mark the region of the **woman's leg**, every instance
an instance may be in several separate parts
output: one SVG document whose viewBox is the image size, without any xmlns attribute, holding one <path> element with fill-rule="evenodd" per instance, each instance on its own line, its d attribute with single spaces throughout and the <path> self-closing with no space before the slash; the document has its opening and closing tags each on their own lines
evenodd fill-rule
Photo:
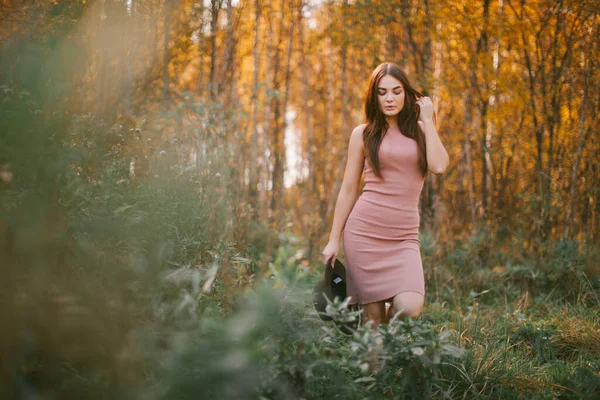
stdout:
<svg viewBox="0 0 600 400">
<path fill-rule="evenodd" d="M 385 302 L 381 301 L 382 302 L 376 302 L 364 304 L 362 307 L 362 324 L 364 325 L 367 321 L 371 320 L 374 322 L 372 328 L 377 329 L 380 324 L 385 322 Z"/>
<path fill-rule="evenodd" d="M 420 315 L 423 309 L 424 301 L 424 296 L 420 293 L 412 291 L 407 291 L 397 294 L 392 300 L 392 304 L 389 308 L 387 316 L 385 320 L 388 322 L 396 313 L 400 311 L 398 318 L 403 319 L 407 317 L 416 318 Z"/>
<path fill-rule="evenodd" d="M 376 330 L 381 323 L 385 323 L 386 314 L 385 301 L 381 301 L 379 302 L 367 303 L 362 306 L 362 316 L 361 320 L 363 325 L 369 320 L 373 321 L 372 329 Z M 368 353 L 368 365 L 370 371 L 377 372 L 381 367 L 381 363 L 378 357 L 378 351 L 375 348 Z M 379 345 L 382 346 L 383 342 Z"/>
</svg>

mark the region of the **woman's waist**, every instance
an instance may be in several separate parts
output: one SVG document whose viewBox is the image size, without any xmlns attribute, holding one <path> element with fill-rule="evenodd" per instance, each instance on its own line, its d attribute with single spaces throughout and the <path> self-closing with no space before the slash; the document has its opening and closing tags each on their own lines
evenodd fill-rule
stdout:
<svg viewBox="0 0 600 400">
<path fill-rule="evenodd" d="M 393 191 L 398 192 L 403 191 L 415 191 L 420 192 L 424 185 L 425 180 L 421 176 L 417 176 L 414 174 L 409 173 L 401 174 L 384 174 L 382 171 L 382 178 L 377 177 L 373 174 L 365 174 L 365 188 L 377 191 Z"/>
<path fill-rule="evenodd" d="M 379 195 L 367 193 L 363 193 L 358 199 L 355 204 L 352 211 L 355 217 L 363 218 L 366 220 L 376 220 L 387 221 L 394 223 L 400 221 L 415 220 L 419 220 L 419 205 L 418 200 L 398 199 L 388 196 L 387 197 Z"/>
<path fill-rule="evenodd" d="M 404 188 L 377 187 L 371 186 L 369 187 L 365 186 L 358 200 L 384 206 L 388 206 L 392 207 L 396 206 L 411 207 L 418 209 L 418 205 L 421 191 L 416 189 Z"/>
<path fill-rule="evenodd" d="M 344 231 L 355 236 L 365 236 L 373 238 L 396 240 L 400 240 L 413 238 L 418 238 L 419 234 L 420 220 L 418 209 L 408 208 L 391 208 L 388 206 L 372 204 L 364 200 L 359 200 L 348 217 Z"/>
</svg>

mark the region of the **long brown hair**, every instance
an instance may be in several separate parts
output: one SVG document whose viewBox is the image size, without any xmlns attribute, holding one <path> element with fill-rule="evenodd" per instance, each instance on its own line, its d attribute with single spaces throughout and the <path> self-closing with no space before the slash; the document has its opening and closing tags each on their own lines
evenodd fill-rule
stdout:
<svg viewBox="0 0 600 400">
<path fill-rule="evenodd" d="M 419 168 L 422 174 L 426 177 L 427 170 L 426 147 L 425 138 L 418 125 L 420 108 L 416 101 L 423 95 L 412 87 L 406 75 L 396 63 L 387 62 L 379 65 L 372 73 L 370 80 L 365 103 L 366 126 L 363 132 L 363 140 L 366 154 L 376 176 L 381 177 L 378 151 L 383 138 L 389 126 L 378 102 L 378 84 L 385 75 L 391 75 L 402 83 L 405 93 L 404 105 L 401 111 L 396 116 L 400 131 L 405 136 L 414 139 L 418 145 L 419 163 Z"/>
</svg>

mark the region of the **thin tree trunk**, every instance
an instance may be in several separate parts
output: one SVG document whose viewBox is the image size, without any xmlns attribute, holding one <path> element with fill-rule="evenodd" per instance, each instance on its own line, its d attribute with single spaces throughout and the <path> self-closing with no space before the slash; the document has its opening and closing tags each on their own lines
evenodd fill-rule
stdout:
<svg viewBox="0 0 600 400">
<path fill-rule="evenodd" d="M 489 85 L 491 94 L 492 94 L 488 100 L 491 115 L 494 115 L 497 107 L 498 91 L 497 85 L 500 80 L 500 38 L 498 37 L 493 39 L 494 47 L 492 58 L 492 62 L 493 78 Z M 492 199 L 496 199 L 497 193 L 497 181 L 493 163 L 492 150 L 492 141 L 495 135 L 495 125 L 493 119 L 491 118 L 488 122 L 486 136 L 486 147 L 488 150 L 486 154 L 487 169 L 489 173 L 488 177 L 491 187 L 489 190 L 491 200 Z M 503 0 L 498 0 L 498 5 L 499 9 L 497 17 L 499 20 L 503 20 L 504 16 L 504 11 Z M 495 206 L 492 208 L 501 213 L 504 211 Z M 502 169 L 502 165 L 500 165 L 500 169 Z M 495 203 L 495 200 L 491 201 Z"/>
<path fill-rule="evenodd" d="M 441 89 L 440 80 L 442 69 L 442 59 L 443 55 L 442 48 L 442 41 L 440 40 L 440 36 L 442 28 L 442 22 L 436 24 L 435 37 L 432 46 L 434 58 L 433 78 L 432 82 L 433 88 L 433 99 L 434 111 L 438 116 L 438 107 L 441 94 Z M 433 188 L 433 192 L 436 196 L 433 200 L 431 205 L 434 210 L 435 208 L 435 201 L 437 197 L 437 193 L 441 193 L 442 192 L 444 180 L 440 177 L 432 175 L 431 180 Z M 439 232 L 440 215 L 438 214 L 431 218 L 432 230 L 434 232 Z"/>
<path fill-rule="evenodd" d="M 465 168 L 467 173 L 468 185 L 469 202 L 471 210 L 472 226 L 475 226 L 477 220 L 476 218 L 477 214 L 476 210 L 474 175 L 472 165 L 472 160 L 470 140 L 470 134 L 472 122 L 471 106 L 472 108 L 471 94 L 467 92 L 467 95 L 463 97 L 465 116 L 463 120 L 463 130 L 465 133 L 465 137 L 463 143 L 463 149 Z"/>
<path fill-rule="evenodd" d="M 135 0 L 131 0 L 130 7 L 130 13 L 128 20 L 126 31 L 126 38 L 128 39 L 125 53 L 126 73 L 125 95 L 124 104 L 124 115 L 129 116 L 131 115 L 131 103 L 133 87 L 133 66 L 135 43 L 135 38 L 137 30 L 137 21 L 135 17 Z"/>
<path fill-rule="evenodd" d="M 411 46 L 412 26 L 410 22 L 411 5 L 410 0 L 402 0 L 401 12 L 403 24 L 402 40 L 403 42 L 403 52 L 407 52 L 411 50 Z M 410 57 L 404 57 L 403 69 L 410 77 L 411 71 L 411 66 Z"/>
<path fill-rule="evenodd" d="M 233 7 L 232 0 L 227 0 L 227 22 L 225 44 L 222 57 L 221 67 L 221 78 L 218 87 L 220 88 L 229 87 L 229 97 L 226 101 L 227 104 L 230 104 L 232 92 L 231 94 L 233 75 L 233 64 L 236 47 L 235 26 L 233 18 Z"/>
<path fill-rule="evenodd" d="M 260 63 L 259 54 L 260 32 L 261 7 L 260 0 L 255 0 L 255 38 L 253 48 L 253 58 L 254 62 L 253 79 L 252 104 L 251 125 L 252 132 L 250 140 L 250 151 L 251 161 L 249 169 L 249 198 L 252 208 L 255 209 L 257 202 L 257 189 L 259 177 L 259 171 L 257 162 L 258 158 L 258 147 L 259 143 L 258 136 L 258 127 L 257 123 L 258 117 L 258 95 L 259 75 Z"/>
<path fill-rule="evenodd" d="M 99 94 L 99 99 L 96 104 L 96 112 L 100 115 L 105 115 L 107 98 L 106 92 L 108 68 L 108 52 L 106 43 L 102 40 L 102 46 L 99 50 L 99 59 L 98 63 L 99 67 L 97 79 L 97 83 L 98 87 L 97 91 Z M 107 13 L 107 0 L 103 0 L 102 4 L 100 17 L 101 19 L 99 26 L 100 35 L 105 36 L 106 34 L 107 18 L 105 17 Z"/>
<path fill-rule="evenodd" d="M 274 35 L 273 30 L 273 18 L 272 13 L 268 13 L 268 37 L 267 56 L 265 60 L 265 71 L 267 78 L 266 87 L 268 88 L 264 114 L 264 128 L 262 132 L 263 141 L 262 142 L 262 150 L 261 159 L 263 160 L 262 167 L 262 180 L 261 189 L 259 192 L 259 204 L 264 206 L 261 216 L 265 217 L 268 215 L 269 203 L 266 199 L 269 190 L 270 172 L 270 157 L 267 157 L 270 147 L 270 138 L 269 138 L 272 108 L 272 97 L 271 90 L 273 87 L 273 77 L 275 73 L 271 67 L 271 51 L 277 51 L 277 49 L 273 50 Z"/>
<path fill-rule="evenodd" d="M 484 224 L 487 219 L 488 201 L 489 174 L 488 169 L 488 161 L 487 136 L 487 109 L 488 105 L 487 101 L 482 101 L 479 103 L 480 121 L 480 135 L 481 161 L 482 165 L 481 180 L 481 193 L 482 215 L 482 220 Z"/>
<path fill-rule="evenodd" d="M 169 108 L 169 73 L 168 69 L 170 57 L 169 51 L 170 31 L 170 25 L 171 3 L 172 0 L 164 0 L 164 26 L 163 59 L 163 84 L 164 104 L 165 108 Z"/>
<path fill-rule="evenodd" d="M 152 28 L 153 34 L 152 36 L 153 40 L 151 52 L 151 55 L 158 54 L 160 53 L 159 43 L 160 39 L 160 33 L 159 29 L 155 29 L 158 25 L 158 20 L 160 13 L 160 1 L 150 2 L 151 14 L 151 21 L 150 25 Z M 154 69 L 155 65 L 155 60 L 153 56 L 149 56 L 151 57 L 147 57 L 148 62 L 147 66 L 147 70 L 150 71 Z"/>
<path fill-rule="evenodd" d="M 322 97 L 324 105 L 324 112 L 323 129 L 324 133 L 321 148 L 328 149 L 332 148 L 331 140 L 334 138 L 333 133 L 334 129 L 333 116 L 334 107 L 333 106 L 335 98 L 334 92 L 337 87 L 331 69 L 324 66 L 321 66 L 324 76 L 324 82 L 332 82 L 330 89 L 325 90 L 325 95 Z M 323 185 L 317 185 L 319 196 L 319 212 L 320 220 L 322 225 L 320 229 L 322 231 L 328 220 L 328 212 L 331 193 L 323 193 Z M 331 160 L 332 157 L 326 156 L 321 156 L 320 159 L 324 168 L 324 172 L 329 169 L 334 168 L 335 164 L 332 165 Z M 326 59 L 330 60 L 334 59 L 332 48 L 331 38 L 327 38 L 325 43 L 327 54 Z"/>
<path fill-rule="evenodd" d="M 199 56 L 198 65 L 198 75 L 197 88 L 198 94 L 201 98 L 204 93 L 204 32 L 204 1 L 199 2 L 199 16 L 200 18 L 198 32 L 198 52 Z"/>
<path fill-rule="evenodd" d="M 282 110 L 281 109 L 282 105 L 277 95 L 271 100 L 274 104 L 273 111 L 273 126 L 271 130 L 271 144 L 270 148 L 273 161 L 273 173 L 271 177 L 271 195 L 270 208 L 271 214 L 274 218 L 279 204 L 279 186 L 283 173 L 283 166 L 280 152 L 283 133 L 280 130 L 280 126 Z M 280 47 L 283 37 L 285 17 L 284 9 L 285 7 L 285 0 L 282 0 L 280 7 L 280 25 L 279 29 L 278 42 L 276 46 L 273 67 L 273 90 L 279 90 L 280 86 L 280 78 L 279 73 L 281 60 Z"/>
<path fill-rule="evenodd" d="M 572 216 L 574 213 L 574 209 L 576 189 L 578 183 L 577 174 L 583 151 L 585 128 L 585 119 L 586 115 L 585 110 L 587 104 L 589 69 L 586 65 L 589 61 L 586 60 L 584 52 L 582 54 L 582 62 L 584 66 L 583 81 L 583 95 L 580 104 L 578 130 L 578 140 L 571 172 L 571 181 L 565 225 L 565 231 L 564 236 L 569 237 L 572 230 Z"/>
<path fill-rule="evenodd" d="M 216 99 L 218 91 L 216 75 L 216 71 L 217 67 L 216 63 L 217 57 L 217 36 L 218 22 L 219 12 L 222 4 L 222 0 L 211 0 L 211 29 L 210 33 L 211 41 L 211 53 L 210 76 L 210 89 L 211 99 L 214 100 Z"/>
<path fill-rule="evenodd" d="M 340 91 L 341 109 L 341 122 L 340 131 L 342 135 L 340 142 L 343 146 L 338 156 L 338 164 L 335 171 L 335 178 L 332 195 L 329 196 L 329 201 L 327 209 L 326 218 L 323 222 L 329 221 L 334 208 L 338 193 L 340 189 L 344 172 L 344 166 L 347 159 L 347 146 L 349 134 L 349 126 L 350 114 L 348 104 L 348 96 L 347 92 L 348 78 L 348 44 L 344 41 L 341 47 L 340 56 L 341 60 L 341 87 Z M 344 0 L 344 6 L 348 6 L 348 0 Z M 333 109 L 333 103 L 329 106 Z M 345 20 L 342 25 L 346 25 Z"/>
<path fill-rule="evenodd" d="M 482 164 L 481 187 L 482 220 L 485 224 L 488 216 L 489 178 L 489 160 L 488 135 L 488 116 L 489 96 L 485 95 L 478 103 L 479 107 L 481 136 L 480 137 L 481 159 Z M 477 45 L 477 50 L 474 56 L 476 64 L 483 58 L 488 57 L 489 47 L 489 37 L 488 33 L 490 4 L 491 0 L 483 0 L 483 22 L 481 26 L 481 33 Z M 472 82 L 478 85 L 478 80 L 475 69 L 472 73 Z M 484 81 L 483 86 L 488 87 L 486 70 L 484 70 Z"/>
<path fill-rule="evenodd" d="M 288 43 L 288 50 L 286 66 L 285 85 L 284 99 L 282 108 L 283 112 L 282 139 L 285 137 L 285 133 L 287 129 L 287 120 L 286 116 L 288 103 L 290 94 L 291 74 L 291 62 L 293 50 L 294 36 L 294 32 L 296 25 L 301 23 L 302 16 L 301 9 L 301 0 L 300 0 L 297 11 L 293 4 L 290 15 L 291 23 L 289 30 Z M 284 139 L 281 143 L 282 146 L 280 150 L 282 161 L 282 167 L 280 181 L 280 190 L 283 191 L 284 185 L 284 173 L 286 162 L 286 149 Z M 293 12 L 296 12 L 296 19 L 294 19 Z M 283 193 L 280 193 L 281 198 L 283 199 Z"/>
<path fill-rule="evenodd" d="M 390 60 L 395 60 L 397 59 L 398 49 L 398 34 L 395 32 L 391 32 L 387 34 L 386 39 L 386 48 L 387 58 Z"/>
<path fill-rule="evenodd" d="M 434 25 L 431 16 L 429 6 L 429 0 L 423 2 L 425 16 L 425 20 L 422 44 L 421 46 L 414 40 L 412 28 L 408 31 L 411 44 L 415 52 L 419 54 L 418 61 L 415 69 L 422 91 L 425 96 L 431 96 L 432 82 L 432 70 L 430 61 L 433 53 L 432 47 L 431 32 L 430 27 Z M 437 178 L 434 174 L 429 174 L 424 184 L 424 192 L 421 198 L 421 203 L 420 205 L 422 218 L 422 224 L 426 229 L 431 230 L 435 219 L 435 209 L 434 207 L 436 194 L 434 188 Z"/>
<path fill-rule="evenodd" d="M 310 101 L 311 97 L 310 76 L 309 66 L 312 65 L 310 58 L 310 45 L 306 45 L 307 36 L 305 30 L 306 24 L 303 23 L 299 25 L 302 53 L 308 55 L 300 61 L 303 96 L 302 108 L 304 116 L 304 130 L 305 152 L 308 168 L 308 175 L 305 182 L 308 193 L 316 193 L 315 153 L 313 150 L 314 145 L 313 118 L 312 120 L 313 112 Z M 314 222 L 314 218 L 309 218 L 305 231 L 308 232 L 308 251 L 307 258 L 312 261 L 315 254 L 315 249 L 317 249 L 319 244 L 319 235 L 320 229 Z M 308 201 L 312 208 L 316 196 L 310 196 Z"/>
</svg>

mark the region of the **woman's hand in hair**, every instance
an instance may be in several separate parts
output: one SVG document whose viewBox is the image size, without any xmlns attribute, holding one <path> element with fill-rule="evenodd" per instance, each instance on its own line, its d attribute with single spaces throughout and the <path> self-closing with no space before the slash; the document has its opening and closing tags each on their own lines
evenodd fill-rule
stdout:
<svg viewBox="0 0 600 400">
<path fill-rule="evenodd" d="M 420 98 L 415 102 L 420 106 L 419 120 L 424 122 L 431 121 L 433 118 L 433 106 L 432 102 L 430 98 L 425 96 Z"/>
</svg>

